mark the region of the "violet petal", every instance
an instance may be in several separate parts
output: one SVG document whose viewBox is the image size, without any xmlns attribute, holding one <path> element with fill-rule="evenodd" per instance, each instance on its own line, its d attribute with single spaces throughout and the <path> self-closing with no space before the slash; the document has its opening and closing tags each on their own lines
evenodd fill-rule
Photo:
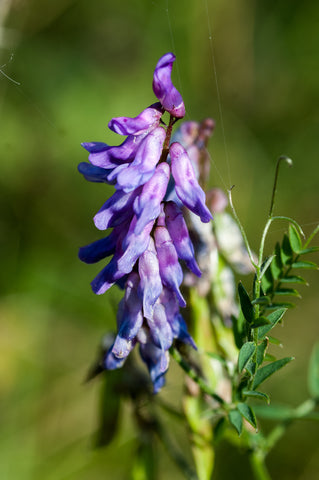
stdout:
<svg viewBox="0 0 319 480">
<path fill-rule="evenodd" d="M 169 358 L 168 353 L 161 350 L 154 345 L 150 343 L 140 344 L 140 354 L 142 359 L 146 364 L 148 368 L 153 385 L 154 393 L 158 393 L 158 392 L 162 387 L 165 383 L 165 379 L 164 375 L 168 368 Z M 163 371 L 162 367 L 166 364 L 166 369 Z"/>
<path fill-rule="evenodd" d="M 174 177 L 176 194 L 185 206 L 194 213 L 200 217 L 202 222 L 207 223 L 213 218 L 209 210 L 205 204 L 205 194 L 198 183 L 194 171 L 193 167 L 185 149 L 180 144 L 175 142 L 170 147 L 171 168 L 173 177 Z"/>
<path fill-rule="evenodd" d="M 100 230 L 104 230 L 110 227 L 113 227 L 122 223 L 131 218 L 134 213 L 133 210 L 133 203 L 135 199 L 141 190 L 136 190 L 129 193 L 125 193 L 122 191 L 116 191 L 105 203 L 100 209 L 94 217 L 94 223 L 96 227 Z"/>
<path fill-rule="evenodd" d="M 134 161 L 124 170 L 118 174 L 116 188 L 122 189 L 126 192 L 128 192 L 147 182 L 151 178 L 154 173 L 156 166 L 160 159 L 166 134 L 165 130 L 161 127 L 158 127 L 148 134 L 138 149 Z"/>
<path fill-rule="evenodd" d="M 109 122 L 108 127 L 116 133 L 123 135 L 140 135 L 144 133 L 149 133 L 149 131 L 158 126 L 160 119 L 164 112 L 162 107 L 160 103 L 156 103 L 147 108 L 134 118 L 126 117 L 118 117 L 114 118 Z"/>
<path fill-rule="evenodd" d="M 143 186 L 142 193 L 135 199 L 133 208 L 137 216 L 137 220 L 135 228 L 135 233 L 138 234 L 142 231 L 145 226 L 149 221 L 154 220 L 161 214 L 161 203 L 165 195 L 170 175 L 170 169 L 168 163 L 161 163 L 156 169 L 154 174 L 148 182 Z"/>
<path fill-rule="evenodd" d="M 176 58 L 174 54 L 168 53 L 161 57 L 156 66 L 153 78 L 153 90 L 157 98 L 159 99 L 165 110 L 175 117 L 180 118 L 184 117 L 185 113 L 185 108 L 181 94 L 177 90 L 172 83 L 171 78 L 171 73 L 173 64 Z"/>
<path fill-rule="evenodd" d="M 150 240 L 150 235 L 154 222 L 154 221 L 149 222 L 145 227 L 142 232 L 138 235 L 135 234 L 134 231 L 136 223 L 136 217 L 134 216 L 132 220 L 127 234 L 123 241 L 122 247 L 124 254 L 118 259 L 118 266 L 119 270 L 125 273 L 130 273 L 138 259 L 147 248 Z"/>
<path fill-rule="evenodd" d="M 167 320 L 164 306 L 160 303 L 157 303 L 154 308 L 153 318 L 151 319 L 148 318 L 147 321 L 149 327 L 152 340 L 156 346 L 160 348 L 164 351 L 168 350 L 171 346 L 173 341 L 173 337 L 172 330 L 168 321 Z M 162 368 L 165 369 L 165 367 Z"/>
<path fill-rule="evenodd" d="M 111 146 L 105 145 L 105 148 L 100 147 L 100 149 L 91 147 L 94 142 L 81 144 L 88 150 L 89 148 L 94 151 L 92 151 L 89 156 L 89 160 L 93 165 L 104 168 L 113 168 L 123 163 L 130 163 L 134 158 L 137 150 L 140 144 L 143 140 L 146 134 L 143 134 L 138 136 L 132 135 L 128 136 L 123 143 L 117 146 Z M 97 142 L 93 145 L 102 145 Z"/>
<path fill-rule="evenodd" d="M 178 261 L 178 257 L 174 246 L 170 236 L 166 228 L 164 227 L 156 227 L 155 232 L 155 242 L 159 263 L 160 273 L 163 284 L 174 291 L 179 301 L 180 306 L 185 307 L 186 303 L 180 291 L 179 287 L 183 279 L 183 273 L 180 265 Z"/>
<path fill-rule="evenodd" d="M 178 255 L 181 259 L 185 261 L 187 266 L 193 273 L 199 277 L 202 275 L 195 259 L 194 250 L 189 234 L 188 229 L 181 210 L 174 202 L 167 202 L 164 207 L 165 213 L 166 225 Z"/>
<path fill-rule="evenodd" d="M 152 318 L 153 314 L 154 306 L 161 293 L 163 288 L 159 271 L 159 266 L 156 252 L 153 239 L 151 237 L 148 247 L 140 257 L 139 260 L 138 267 L 140 279 L 139 292 L 143 302 L 143 309 L 144 317 L 148 318 Z"/>
</svg>

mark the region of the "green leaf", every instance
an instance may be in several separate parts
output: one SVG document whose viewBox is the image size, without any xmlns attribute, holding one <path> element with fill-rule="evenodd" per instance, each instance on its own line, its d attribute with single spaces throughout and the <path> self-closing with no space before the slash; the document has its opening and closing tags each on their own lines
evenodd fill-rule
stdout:
<svg viewBox="0 0 319 480">
<path fill-rule="evenodd" d="M 237 408 L 240 413 L 253 427 L 257 429 L 257 425 L 256 418 L 254 412 L 250 406 L 245 403 L 238 403 L 237 406 Z"/>
<path fill-rule="evenodd" d="M 247 333 L 246 328 L 247 324 L 243 315 L 242 311 L 240 310 L 238 318 L 234 316 L 232 316 L 232 325 L 235 343 L 239 350 L 242 346 L 245 340 Z"/>
<path fill-rule="evenodd" d="M 285 357 L 285 358 L 278 360 L 267 365 L 257 370 L 254 381 L 252 387 L 254 389 L 256 388 L 263 382 L 273 374 L 277 371 L 282 368 L 287 364 L 295 358 L 293 357 Z"/>
<path fill-rule="evenodd" d="M 298 255 L 302 248 L 302 242 L 299 234 L 297 230 L 294 225 L 290 224 L 289 227 L 289 237 L 290 245 L 294 253 L 295 252 Z"/>
<path fill-rule="evenodd" d="M 283 238 L 283 240 L 280 252 L 281 254 L 281 259 L 282 263 L 284 266 L 288 265 L 292 263 L 293 254 L 287 234 L 285 234 Z"/>
<path fill-rule="evenodd" d="M 273 279 L 271 271 L 271 269 L 267 269 L 264 275 L 261 280 L 261 284 L 262 290 L 266 293 L 268 293 L 272 291 L 273 287 Z"/>
<path fill-rule="evenodd" d="M 314 347 L 313 348 L 309 364 L 308 373 L 308 389 L 310 394 L 312 398 L 317 399 L 319 399 L 319 343 L 316 343 Z"/>
<path fill-rule="evenodd" d="M 267 317 L 261 316 L 259 317 L 253 321 L 250 325 L 251 328 L 259 328 L 263 326 L 271 324 L 271 322 Z"/>
<path fill-rule="evenodd" d="M 287 406 L 277 405 L 272 404 L 267 406 L 265 405 L 254 405 L 256 415 L 262 418 L 274 420 L 279 421 L 290 420 L 288 419 L 294 418 L 294 411 L 291 407 Z"/>
<path fill-rule="evenodd" d="M 277 280 L 281 275 L 283 267 L 283 265 L 281 261 L 281 254 L 280 245 L 278 242 L 275 247 L 275 254 L 273 260 L 271 264 L 271 272 L 274 279 Z"/>
<path fill-rule="evenodd" d="M 291 283 L 304 284 L 308 285 L 307 281 L 302 278 L 303 277 L 297 276 L 295 276 L 291 275 L 293 276 L 288 276 L 281 278 L 280 282 L 283 283 Z"/>
<path fill-rule="evenodd" d="M 286 295 L 295 296 L 301 298 L 300 294 L 299 293 L 296 289 L 288 288 L 280 288 L 273 293 L 276 295 Z"/>
<path fill-rule="evenodd" d="M 269 342 L 275 345 L 280 346 L 282 347 L 282 343 L 281 340 L 278 339 L 272 336 L 269 336 L 268 334 L 267 338 L 269 339 Z"/>
<path fill-rule="evenodd" d="M 269 304 L 271 300 L 269 296 L 264 295 L 252 301 L 253 306 L 254 305 L 258 304 L 259 305 L 269 305 Z"/>
<path fill-rule="evenodd" d="M 264 361 L 271 362 L 273 362 L 277 360 L 277 358 L 273 355 L 266 353 L 265 358 L 264 356 Z"/>
<path fill-rule="evenodd" d="M 256 348 L 255 344 L 252 342 L 247 342 L 245 343 L 244 343 L 239 352 L 238 359 L 238 368 L 239 372 L 242 372 L 249 360 L 251 359 L 255 352 Z"/>
<path fill-rule="evenodd" d="M 269 331 L 280 321 L 287 310 L 286 308 L 281 308 L 277 309 L 273 312 L 269 314 L 267 318 L 270 322 L 270 324 L 262 327 L 258 330 L 258 339 L 262 339 L 267 333 Z"/>
<path fill-rule="evenodd" d="M 319 247 L 314 247 L 316 246 L 308 248 L 307 248 L 300 251 L 299 254 L 300 255 L 301 255 L 317 252 L 319 249 Z"/>
<path fill-rule="evenodd" d="M 215 444 L 220 441 L 223 437 L 223 434 L 225 430 L 227 423 L 226 419 L 225 417 L 221 417 L 216 424 L 214 428 L 214 435 L 213 433 L 214 442 Z"/>
<path fill-rule="evenodd" d="M 249 391 L 245 390 L 241 393 L 246 396 L 266 401 L 268 405 L 270 403 L 270 399 L 268 395 L 262 392 L 256 391 Z"/>
<path fill-rule="evenodd" d="M 265 353 L 268 346 L 269 342 L 267 338 L 265 338 L 262 342 L 262 343 L 258 345 L 257 350 L 257 365 L 260 366 L 263 362 L 265 357 Z"/>
<path fill-rule="evenodd" d="M 132 467 L 131 476 L 131 480 L 155 480 L 157 476 L 156 473 L 156 459 L 152 438 L 150 437 L 147 442 L 140 443 L 134 457 L 134 462 Z"/>
<path fill-rule="evenodd" d="M 249 296 L 246 290 L 241 282 L 239 282 L 238 286 L 238 290 L 241 308 L 242 311 L 246 321 L 250 324 L 254 319 L 254 309 L 249 297 Z"/>
<path fill-rule="evenodd" d="M 268 307 L 265 308 L 272 309 L 276 309 L 276 310 L 280 308 L 288 309 L 289 308 L 294 308 L 296 305 L 294 303 L 288 302 L 274 302 Z"/>
<path fill-rule="evenodd" d="M 276 255 L 272 255 L 268 257 L 267 257 L 263 263 L 261 267 L 260 274 L 260 278 L 262 278 L 272 262 L 275 256 Z"/>
<path fill-rule="evenodd" d="M 245 366 L 247 372 L 252 376 L 256 373 L 257 365 L 256 363 L 251 360 L 246 364 L 246 368 Z"/>
<path fill-rule="evenodd" d="M 238 433 L 238 435 L 240 435 L 242 431 L 243 421 L 242 422 L 242 417 L 238 410 L 236 409 L 229 411 L 228 417 L 230 422 L 233 426 L 234 426 Z"/>
<path fill-rule="evenodd" d="M 292 263 L 291 267 L 294 268 L 301 268 L 314 269 L 318 269 L 318 265 L 316 263 L 308 261 L 299 261 Z"/>
</svg>

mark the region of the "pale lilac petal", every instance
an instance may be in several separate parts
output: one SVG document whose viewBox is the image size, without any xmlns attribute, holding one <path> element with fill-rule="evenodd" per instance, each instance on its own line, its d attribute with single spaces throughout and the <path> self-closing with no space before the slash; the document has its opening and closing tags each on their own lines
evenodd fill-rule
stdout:
<svg viewBox="0 0 319 480">
<path fill-rule="evenodd" d="M 161 293 L 163 288 L 159 271 L 159 266 L 156 252 L 153 239 L 151 237 L 148 247 L 140 257 L 138 264 L 138 269 L 140 278 L 139 293 L 143 302 L 143 309 L 144 317 L 148 318 L 152 318 L 155 304 Z"/>
<path fill-rule="evenodd" d="M 179 258 L 185 261 L 189 269 L 196 275 L 200 277 L 201 276 L 201 272 L 196 262 L 193 245 L 189 236 L 188 229 L 181 210 L 174 202 L 167 202 L 164 207 L 165 213 L 166 225 L 174 245 Z"/>
<path fill-rule="evenodd" d="M 181 94 L 177 90 L 172 83 L 171 78 L 171 73 L 173 64 L 176 58 L 174 54 L 168 53 L 161 57 L 156 66 L 153 78 L 153 90 L 157 98 L 159 99 L 165 110 L 175 117 L 180 118 L 184 117 L 185 113 L 185 108 Z"/>
<path fill-rule="evenodd" d="M 118 174 L 116 188 L 122 189 L 126 192 L 128 192 L 147 182 L 151 178 L 154 173 L 156 166 L 160 159 L 162 152 L 163 144 L 166 136 L 166 132 L 162 127 L 158 127 L 149 134 L 147 136 L 141 144 L 136 154 L 134 161 L 124 170 Z"/>
<path fill-rule="evenodd" d="M 170 147 L 171 168 L 175 183 L 175 189 L 177 195 L 184 205 L 201 218 L 201 221 L 205 223 L 209 222 L 213 218 L 209 210 L 205 204 L 205 194 L 199 185 L 197 180 L 190 160 L 184 148 L 178 143 L 173 143 Z"/>
<path fill-rule="evenodd" d="M 150 333 L 152 340 L 156 346 L 160 348 L 164 351 L 168 350 L 171 346 L 173 341 L 173 335 L 172 330 L 168 321 L 167 320 L 164 306 L 158 302 L 154 307 L 153 318 L 147 318 L 147 323 L 150 329 Z M 165 368 L 163 366 L 163 371 Z"/>
<path fill-rule="evenodd" d="M 106 370 L 114 370 L 122 367 L 126 359 L 125 357 L 123 358 L 119 358 L 115 356 L 112 352 L 112 347 L 111 347 L 106 354 L 104 358 L 103 365 Z"/>
<path fill-rule="evenodd" d="M 134 118 L 126 117 L 118 117 L 114 118 L 109 122 L 108 127 L 116 133 L 123 135 L 140 135 L 144 133 L 148 133 L 159 124 L 160 119 L 164 112 L 162 107 L 160 103 L 156 103 L 147 108 Z"/>
<path fill-rule="evenodd" d="M 194 349 L 198 349 L 188 331 L 187 326 L 184 320 L 179 311 L 179 305 L 176 297 L 173 291 L 167 288 L 164 288 L 160 297 L 160 302 L 164 305 L 167 319 L 169 323 L 174 337 L 185 343 L 190 344 Z"/>
<path fill-rule="evenodd" d="M 149 221 L 154 220 L 161 214 L 161 203 L 165 195 L 170 175 L 170 169 L 168 163 L 163 163 L 158 165 L 152 178 L 143 186 L 142 193 L 135 199 L 133 208 L 136 214 L 137 218 L 135 229 L 135 233 L 138 234 L 142 231 L 145 226 Z"/>
<path fill-rule="evenodd" d="M 161 349 L 150 343 L 140 344 L 140 354 L 142 359 L 146 364 L 148 368 L 153 385 L 154 393 L 158 393 L 159 390 L 163 387 L 165 383 L 165 379 L 164 375 L 168 368 L 169 360 L 169 356 L 168 352 L 163 352 Z M 165 366 L 165 369 L 162 367 Z"/>
<path fill-rule="evenodd" d="M 158 256 L 161 278 L 164 285 L 172 289 L 175 293 L 179 301 L 180 306 L 185 307 L 186 303 L 179 289 L 179 287 L 183 279 L 183 273 L 180 265 L 178 261 L 178 257 L 174 246 L 170 236 L 166 228 L 164 227 L 157 227 L 155 230 L 155 243 Z"/>
</svg>

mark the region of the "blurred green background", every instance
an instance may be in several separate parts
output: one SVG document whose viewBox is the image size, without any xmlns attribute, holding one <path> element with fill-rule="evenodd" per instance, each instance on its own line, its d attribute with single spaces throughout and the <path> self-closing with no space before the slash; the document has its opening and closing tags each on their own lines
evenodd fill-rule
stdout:
<svg viewBox="0 0 319 480">
<path fill-rule="evenodd" d="M 0 145 L 1 153 L 0 198 L 1 289 L 0 308 L 0 401 L 1 411 L 0 446 L 0 480 L 68 480 L 128 479 L 134 446 L 134 434 L 129 411 L 124 411 L 120 431 L 110 448 L 92 451 L 92 437 L 97 425 L 97 408 L 100 386 L 98 381 L 84 386 L 82 382 L 103 333 L 114 328 L 114 317 L 120 294 L 115 288 L 99 298 L 93 295 L 88 284 L 101 267 L 83 265 L 77 258 L 77 248 L 102 236 L 94 227 L 92 217 L 112 191 L 104 185 L 86 183 L 77 172 L 77 164 L 88 157 L 79 144 L 83 141 L 119 142 L 116 135 L 106 129 L 112 116 L 135 115 L 155 100 L 151 86 L 153 70 L 159 56 L 173 50 L 177 57 L 172 79 L 186 101 L 187 119 L 215 118 L 217 125 L 210 147 L 212 158 L 211 185 L 226 188 L 235 183 L 234 200 L 252 243 L 256 249 L 269 206 L 275 162 L 279 155 L 286 154 L 294 160 L 294 169 L 282 168 L 275 213 L 293 216 L 308 234 L 318 222 L 319 80 L 319 3 L 314 1 L 279 0 L 124 0 L 120 2 L 72 0 L 0 0 L 0 50 L 2 71 L 22 85 L 16 85 L 0 73 Z M 284 329 L 277 334 L 284 342 L 283 356 L 294 354 L 297 360 L 268 384 L 274 399 L 296 405 L 307 396 L 305 375 L 310 350 L 318 335 L 318 272 L 308 272 L 309 288 L 303 288 L 303 300 L 287 317 Z M 303 422 L 292 427 L 269 458 L 269 467 L 274 479 L 314 480 L 319 467 L 319 435 L 316 426 Z M 221 445 L 215 479 L 241 478 L 248 465 L 245 458 L 226 445 Z M 176 480 L 182 477 L 160 449 L 160 471 L 163 478 Z M 171 400 L 178 391 L 178 370 L 172 367 L 164 395 Z M 269 237 L 268 252 L 286 227 L 278 224 Z"/>
</svg>

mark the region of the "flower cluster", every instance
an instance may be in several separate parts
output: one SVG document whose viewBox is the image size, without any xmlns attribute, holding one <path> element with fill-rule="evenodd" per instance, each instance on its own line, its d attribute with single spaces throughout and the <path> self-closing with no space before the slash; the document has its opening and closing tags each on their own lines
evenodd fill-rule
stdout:
<svg viewBox="0 0 319 480">
<path fill-rule="evenodd" d="M 185 148 L 178 142 L 170 143 L 173 124 L 185 115 L 183 99 L 171 81 L 171 72 L 175 56 L 168 52 L 157 63 L 153 79 L 153 91 L 159 101 L 147 108 L 134 118 L 123 117 L 113 118 L 109 123 L 110 130 L 127 137 L 119 146 L 110 146 L 99 142 L 83 143 L 84 148 L 89 152 L 89 163 L 83 162 L 77 167 L 87 180 L 94 182 L 103 182 L 114 185 L 116 190 L 94 217 L 95 226 L 100 230 L 113 229 L 108 236 L 80 249 L 79 258 L 86 263 L 93 263 L 112 255 L 109 262 L 91 283 L 94 293 L 102 294 L 115 284 L 125 289 L 125 294 L 119 305 L 117 316 L 118 333 L 114 342 L 104 358 L 104 369 L 120 368 L 131 351 L 138 342 L 140 353 L 149 370 L 155 393 L 163 386 L 169 359 L 168 350 L 176 338 L 195 347 L 179 309 L 187 305 L 179 288 L 183 279 L 183 270 L 178 260 L 182 260 L 196 276 L 202 275 L 194 257 L 194 250 L 183 215 L 184 207 L 199 216 L 202 222 L 209 222 L 212 216 L 205 204 L 205 195 L 198 183 L 194 169 Z M 164 112 L 169 112 L 170 119 L 167 127 L 162 119 Z"/>
</svg>

